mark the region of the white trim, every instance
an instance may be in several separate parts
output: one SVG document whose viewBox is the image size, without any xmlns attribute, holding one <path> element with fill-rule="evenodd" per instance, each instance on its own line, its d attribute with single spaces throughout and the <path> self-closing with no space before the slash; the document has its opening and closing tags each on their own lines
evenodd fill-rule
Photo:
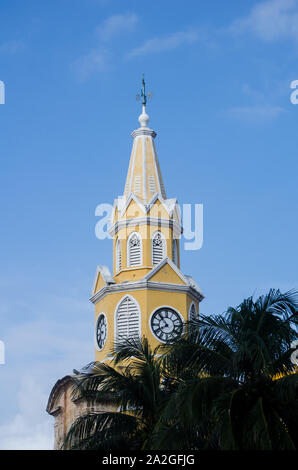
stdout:
<svg viewBox="0 0 298 470">
<path fill-rule="evenodd" d="M 125 213 L 131 201 L 134 200 L 139 207 L 141 208 L 145 215 L 147 211 L 147 210 L 145 205 L 141 202 L 135 194 L 136 193 L 131 192 L 126 200 L 124 205 L 123 206 L 120 211 L 120 216 L 122 217 Z"/>
<path fill-rule="evenodd" d="M 160 309 L 167 308 L 168 308 L 175 311 L 180 317 L 182 321 L 182 324 L 185 325 L 185 320 L 179 310 L 176 309 L 178 308 L 168 305 L 162 305 L 160 306 L 159 306 L 152 311 L 150 316 L 149 319 L 149 326 L 150 330 L 154 337 L 156 339 L 160 342 L 166 344 L 167 342 L 168 341 L 163 341 L 156 336 L 151 327 L 151 319 L 155 312 Z"/>
<path fill-rule="evenodd" d="M 146 201 L 147 197 L 147 190 L 146 171 L 146 137 L 144 136 L 142 136 L 142 147 L 143 165 L 143 201 Z"/>
<path fill-rule="evenodd" d="M 121 244 L 121 240 L 118 236 L 116 240 L 115 255 L 115 263 L 116 273 L 118 273 L 121 271 L 122 263 L 122 255 L 121 248 L 122 248 Z"/>
<path fill-rule="evenodd" d="M 176 239 L 181 237 L 180 236 L 183 232 L 183 228 L 177 222 L 172 219 L 161 219 L 148 216 L 146 217 L 134 218 L 129 218 L 115 222 L 108 230 L 108 233 L 112 236 L 116 235 L 121 228 L 125 228 L 129 226 L 143 225 L 160 226 L 165 227 L 172 228 L 176 237 Z"/>
<path fill-rule="evenodd" d="M 126 247 L 127 249 L 127 267 L 129 267 L 142 266 L 143 262 L 143 246 L 141 234 L 135 231 L 128 236 L 127 241 Z M 129 245 L 130 239 L 135 235 L 139 238 L 140 244 L 140 263 L 139 263 L 135 265 L 131 265 L 130 258 L 130 252 Z"/>
<path fill-rule="evenodd" d="M 95 304 L 107 295 L 117 292 L 125 292 L 139 290 L 145 290 L 162 291 L 188 294 L 192 298 L 199 303 L 205 298 L 202 292 L 197 290 L 193 287 L 188 284 L 188 285 L 175 284 L 145 281 L 144 279 L 139 281 L 134 282 L 130 282 L 115 284 L 104 287 L 89 299 L 93 304 Z"/>
<path fill-rule="evenodd" d="M 131 166 L 130 165 L 130 161 L 132 160 L 134 152 L 135 152 L 135 142 L 134 140 L 133 145 L 131 155 L 127 172 L 126 177 L 124 191 L 124 196 L 125 196 L 127 192 L 128 195 L 130 191 L 129 188 L 129 171 Z"/>
<path fill-rule="evenodd" d="M 165 199 L 162 196 L 162 195 L 156 192 L 148 202 L 148 204 L 143 204 L 133 191 L 130 192 L 127 197 L 119 197 L 114 200 L 114 205 L 117 206 L 121 216 L 123 216 L 129 204 L 133 200 L 138 204 L 145 214 L 146 214 L 158 199 L 162 205 L 171 217 L 175 208 L 177 204 L 177 198 Z"/>
<path fill-rule="evenodd" d="M 142 323 L 142 319 L 140 307 L 138 302 L 134 297 L 129 294 L 125 294 L 120 300 L 117 304 L 114 313 L 114 342 L 117 342 L 118 338 L 117 337 L 117 312 L 120 305 L 127 297 L 129 298 L 136 304 L 138 312 L 139 320 L 139 336 L 141 339 Z"/>
<path fill-rule="evenodd" d="M 162 176 L 159 162 L 158 158 L 155 144 L 154 140 L 152 140 L 153 152 L 156 170 L 158 178 L 159 184 L 160 193 L 162 196 L 162 197 L 166 199 L 166 193 Z"/>
<path fill-rule="evenodd" d="M 115 283 L 115 281 L 112 276 L 107 266 L 97 266 L 95 277 L 93 282 L 93 286 L 91 294 L 94 295 L 99 274 L 99 273 L 102 275 L 103 279 L 106 284 L 107 285 L 111 283 Z"/>
<path fill-rule="evenodd" d="M 173 261 L 171 260 L 167 257 L 166 256 L 163 260 L 152 269 L 150 273 L 147 274 L 144 278 L 144 280 L 148 280 L 147 281 L 167 263 L 170 265 L 170 266 L 180 278 L 186 285 L 189 285 L 189 283 L 182 273 Z"/>
<path fill-rule="evenodd" d="M 155 131 L 149 128 L 139 128 L 135 130 L 131 133 L 131 135 L 134 139 L 135 138 L 139 136 L 144 136 L 142 135 L 148 136 L 152 136 L 150 137 L 155 138 L 157 134 L 156 133 Z"/>
<path fill-rule="evenodd" d="M 177 239 L 173 237 L 172 240 L 172 260 L 174 264 L 178 265 L 178 252 Z"/>
<path fill-rule="evenodd" d="M 161 189 L 160 175 L 159 174 L 156 160 L 157 156 L 157 155 L 153 140 L 151 140 L 152 151 L 154 166 L 157 178 L 157 180 L 159 192 L 162 196 L 163 198 L 163 195 Z"/>
<path fill-rule="evenodd" d="M 160 234 L 163 240 L 163 248 L 162 259 L 166 258 L 167 254 L 167 241 L 165 237 L 161 231 L 160 230 L 156 230 L 158 231 L 155 231 L 151 238 L 151 260 L 152 266 L 155 266 L 153 256 L 153 241 L 156 236 L 156 235 Z"/>
<path fill-rule="evenodd" d="M 96 350 L 100 352 L 101 351 L 103 350 L 106 344 L 106 343 L 108 336 L 108 324 L 107 317 L 104 312 L 100 312 L 98 315 L 95 326 L 94 337 L 94 341 Z M 106 323 L 106 336 L 104 344 L 102 348 L 99 348 L 97 340 L 97 332 L 98 322 L 101 315 L 103 315 L 105 319 Z"/>
<path fill-rule="evenodd" d="M 137 152 L 138 140 L 140 139 L 135 139 L 134 144 L 133 151 L 132 162 L 130 178 L 128 190 L 128 195 L 132 192 L 132 188 L 133 176 L 135 164 L 136 152 Z"/>
</svg>

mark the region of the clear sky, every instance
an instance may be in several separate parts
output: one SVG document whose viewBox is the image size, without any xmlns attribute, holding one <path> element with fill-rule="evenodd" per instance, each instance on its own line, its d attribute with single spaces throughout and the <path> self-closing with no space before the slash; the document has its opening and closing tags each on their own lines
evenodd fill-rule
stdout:
<svg viewBox="0 0 298 470">
<path fill-rule="evenodd" d="M 0 276 L 0 339 L 6 342 L 6 365 L 0 365 L 0 448 L 52 448 L 52 420 L 44 411 L 49 392 L 56 380 L 93 359 L 93 307 L 88 301 L 97 264 L 112 266 L 111 240 L 99 241 L 95 236 L 95 207 L 101 203 L 111 203 L 123 190 L 132 142 L 130 134 L 138 125 L 140 105 L 134 98 L 139 91 L 143 71 L 153 97 L 148 106 L 150 125 L 157 133 L 156 144 L 168 197 L 177 197 L 180 203 L 202 203 L 204 207 L 204 243 L 201 250 L 182 252 L 181 271 L 194 277 L 206 296 L 201 305 L 202 313 L 221 313 L 230 305 L 236 306 L 244 297 L 265 293 L 271 286 L 283 290 L 298 287 L 297 260 L 297 174 L 298 170 L 297 145 L 298 107 L 290 103 L 291 82 L 298 79 L 298 0 L 244 1 L 153 0 L 149 2 L 114 0 L 2 0 L 0 7 L 0 78 L 6 85 L 6 103 L 0 106 L 1 269 Z"/>
</svg>

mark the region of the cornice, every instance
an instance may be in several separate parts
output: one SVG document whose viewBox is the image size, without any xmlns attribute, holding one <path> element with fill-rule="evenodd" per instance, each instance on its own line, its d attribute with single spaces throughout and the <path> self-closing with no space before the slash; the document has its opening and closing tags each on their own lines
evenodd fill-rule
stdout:
<svg viewBox="0 0 298 470">
<path fill-rule="evenodd" d="M 112 236 L 116 235 L 120 228 L 125 228 L 130 226 L 143 225 L 147 225 L 167 227 L 174 229 L 175 233 L 179 235 L 183 233 L 183 227 L 174 220 L 172 219 L 166 219 L 156 218 L 148 216 L 143 217 L 120 220 L 116 222 L 108 229 L 108 233 Z"/>
<path fill-rule="evenodd" d="M 88 299 L 94 304 L 95 304 L 104 297 L 109 294 L 117 292 L 124 292 L 147 289 L 148 290 L 158 290 L 171 292 L 188 293 L 192 298 L 198 302 L 202 301 L 204 297 L 202 294 L 195 290 L 192 286 L 188 285 L 155 282 L 142 279 L 138 281 L 134 282 L 129 282 L 116 284 L 105 286 L 92 296 Z"/>
<path fill-rule="evenodd" d="M 150 136 L 154 139 L 156 136 L 157 135 L 155 131 L 149 128 L 141 128 L 134 130 L 131 134 L 131 135 L 133 138 L 144 135 L 146 136 Z"/>
</svg>

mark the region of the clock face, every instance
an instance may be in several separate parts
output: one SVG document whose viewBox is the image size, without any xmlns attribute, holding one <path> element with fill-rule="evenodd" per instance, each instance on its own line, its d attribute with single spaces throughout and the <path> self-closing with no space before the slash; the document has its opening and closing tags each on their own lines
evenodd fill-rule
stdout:
<svg viewBox="0 0 298 470">
<path fill-rule="evenodd" d="M 107 334 L 107 323 L 105 315 L 103 313 L 101 314 L 100 314 L 97 321 L 96 330 L 96 340 L 99 350 L 103 349 L 106 340 Z"/>
<path fill-rule="evenodd" d="M 173 340 L 182 335 L 183 323 L 181 318 L 179 314 L 174 310 L 168 307 L 162 307 L 153 313 L 151 317 L 151 328 L 154 334 L 159 341 L 165 342 Z"/>
</svg>

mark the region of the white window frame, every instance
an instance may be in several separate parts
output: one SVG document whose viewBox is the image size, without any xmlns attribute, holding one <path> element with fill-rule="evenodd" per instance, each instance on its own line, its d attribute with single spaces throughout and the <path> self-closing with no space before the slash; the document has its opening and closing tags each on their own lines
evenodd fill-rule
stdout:
<svg viewBox="0 0 298 470">
<path fill-rule="evenodd" d="M 142 320 L 140 307 L 139 304 L 136 299 L 132 296 L 128 294 L 127 294 L 123 296 L 118 303 L 115 309 L 114 316 L 114 341 L 116 342 L 120 339 L 118 338 L 117 323 L 117 315 L 119 307 L 123 301 L 127 298 L 131 299 L 135 304 L 137 307 L 138 313 L 138 317 L 139 329 L 138 334 L 139 338 L 141 338 L 141 334 L 142 328 L 141 320 Z"/>
<path fill-rule="evenodd" d="M 127 240 L 127 265 L 128 267 L 132 267 L 141 266 L 143 263 L 143 252 L 142 239 L 141 235 L 137 232 L 132 232 L 129 236 Z M 140 242 L 140 263 L 138 264 L 131 265 L 130 258 L 130 239 L 135 235 L 139 238 Z"/>
<path fill-rule="evenodd" d="M 151 239 L 151 262 L 153 266 L 155 266 L 160 263 L 154 264 L 153 249 L 153 242 L 155 238 L 158 234 L 160 234 L 163 241 L 163 255 L 161 260 L 160 261 L 165 258 L 166 258 L 167 254 L 167 242 L 165 237 L 162 232 L 158 230 L 153 235 Z"/>
<path fill-rule="evenodd" d="M 97 317 L 95 324 L 94 339 L 95 346 L 96 350 L 100 352 L 101 351 L 105 348 L 107 342 L 108 336 L 108 323 L 106 314 L 104 312 L 100 312 Z M 99 319 L 102 314 L 105 318 L 106 322 L 106 339 L 103 348 L 100 349 L 98 345 L 97 338 L 97 331 Z"/>
</svg>

